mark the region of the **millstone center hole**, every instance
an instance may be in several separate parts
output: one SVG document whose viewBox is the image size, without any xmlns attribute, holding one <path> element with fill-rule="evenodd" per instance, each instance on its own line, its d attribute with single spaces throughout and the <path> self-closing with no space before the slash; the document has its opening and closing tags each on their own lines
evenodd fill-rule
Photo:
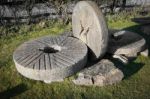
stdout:
<svg viewBox="0 0 150 99">
<path fill-rule="evenodd" d="M 47 46 L 38 50 L 45 52 L 43 53 L 56 53 L 60 51 L 61 49 L 61 47 L 59 46 L 55 46 L 49 47 L 51 46 Z"/>
</svg>

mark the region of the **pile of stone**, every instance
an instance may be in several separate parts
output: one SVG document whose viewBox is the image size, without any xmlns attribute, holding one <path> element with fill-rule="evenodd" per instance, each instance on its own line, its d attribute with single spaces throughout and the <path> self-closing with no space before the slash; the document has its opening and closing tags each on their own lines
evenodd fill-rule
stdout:
<svg viewBox="0 0 150 99">
<path fill-rule="evenodd" d="M 49 83 L 59 81 L 63 81 L 67 77 L 71 76 L 78 73 L 78 77 L 72 81 L 78 85 L 91 85 L 102 86 L 112 84 L 119 82 L 123 79 L 124 75 L 122 71 L 118 68 L 108 59 L 102 59 L 107 52 L 113 55 L 113 57 L 118 59 L 124 63 L 127 63 L 129 57 L 135 57 L 142 51 L 146 49 L 145 45 L 146 45 L 145 39 L 141 36 L 135 33 L 127 31 L 115 31 L 108 32 L 107 24 L 104 17 L 102 13 L 94 2 L 90 1 L 81 1 L 77 3 L 73 11 L 72 20 L 72 26 L 73 32 L 65 33 L 62 35 L 54 37 L 50 36 L 41 37 L 34 40 L 28 41 L 18 47 L 15 51 L 13 55 L 13 59 L 15 63 L 17 69 L 19 73 L 28 78 L 36 80 L 44 81 L 45 83 Z M 86 65 L 91 62 L 95 64 L 88 67 Z"/>
<path fill-rule="evenodd" d="M 121 81 L 124 76 L 123 72 L 120 69 L 116 68 L 116 67 L 110 60 L 106 59 L 103 59 L 94 65 L 90 67 L 86 68 L 83 70 L 79 72 L 78 77 L 77 79 L 73 80 L 74 83 L 78 85 L 93 85 L 102 86 L 116 83 L 120 81 Z"/>
</svg>

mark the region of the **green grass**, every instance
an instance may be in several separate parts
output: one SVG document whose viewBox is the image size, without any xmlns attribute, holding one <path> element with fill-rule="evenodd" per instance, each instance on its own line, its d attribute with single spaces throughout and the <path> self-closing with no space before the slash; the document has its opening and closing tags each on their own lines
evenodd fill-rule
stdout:
<svg viewBox="0 0 150 99">
<path fill-rule="evenodd" d="M 122 66 L 122 64 L 118 64 L 122 69 L 125 75 L 125 77 L 123 81 L 117 84 L 101 87 L 92 86 L 88 87 L 84 86 L 78 86 L 73 84 L 70 80 L 71 79 L 67 79 L 63 82 L 59 83 L 46 84 L 42 82 L 38 81 L 31 80 L 24 77 L 19 74 L 16 69 L 12 59 L 13 52 L 19 45 L 28 40 L 46 35 L 57 35 L 62 32 L 66 30 L 70 30 L 70 25 L 68 26 L 61 24 L 57 22 L 55 22 L 51 24 L 44 28 L 39 28 L 41 27 L 35 25 L 23 26 L 18 30 L 17 30 L 15 35 L 11 34 L 6 36 L 2 36 L 0 39 L 0 99 L 6 98 L 19 99 L 149 99 L 150 97 L 150 57 L 147 57 L 139 56 L 132 62 L 125 66 Z M 133 31 L 137 31 L 137 32 L 142 34 L 140 31 L 139 25 L 130 21 L 131 20 L 121 20 L 113 21 L 109 20 L 108 22 L 109 26 L 118 29 L 125 29 L 123 28 Z M 142 35 L 148 40 L 146 41 L 150 43 L 149 39 L 146 35 Z"/>
</svg>

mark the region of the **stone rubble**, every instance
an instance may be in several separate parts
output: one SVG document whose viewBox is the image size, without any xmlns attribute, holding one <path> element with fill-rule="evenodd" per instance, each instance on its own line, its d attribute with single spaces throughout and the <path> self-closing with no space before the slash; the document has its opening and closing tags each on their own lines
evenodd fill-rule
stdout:
<svg viewBox="0 0 150 99">
<path fill-rule="evenodd" d="M 102 59 L 102 60 L 94 65 L 87 68 L 86 68 L 80 72 L 79 73 L 77 79 L 73 80 L 73 83 L 79 85 L 91 85 L 102 86 L 112 84 L 114 84 L 121 81 L 122 80 L 124 76 L 123 72 L 119 69 L 115 67 L 115 66 L 110 60 L 106 59 Z"/>
</svg>

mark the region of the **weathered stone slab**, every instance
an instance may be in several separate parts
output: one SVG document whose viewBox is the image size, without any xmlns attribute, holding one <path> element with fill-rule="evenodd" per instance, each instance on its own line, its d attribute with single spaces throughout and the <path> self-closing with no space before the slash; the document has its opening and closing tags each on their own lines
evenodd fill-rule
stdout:
<svg viewBox="0 0 150 99">
<path fill-rule="evenodd" d="M 76 84 L 79 85 L 91 85 L 102 86 L 112 84 L 119 82 L 123 79 L 124 75 L 123 75 L 122 71 L 115 67 L 113 63 L 110 61 L 106 59 L 104 59 L 94 65 L 85 69 L 80 72 L 79 73 L 78 78 L 72 81 Z"/>
<path fill-rule="evenodd" d="M 113 55 L 113 58 L 117 59 L 124 64 L 128 64 L 129 60 L 128 62 L 128 58 L 122 55 Z"/>
<path fill-rule="evenodd" d="M 97 5 L 94 2 L 90 1 L 80 1 L 75 7 L 73 11 L 72 19 L 72 23 L 73 35 L 81 40 L 90 48 L 91 52 L 91 56 L 90 56 L 92 60 L 95 60 L 101 57 L 105 54 L 107 46 L 108 40 L 108 31 L 105 19 L 102 13 L 99 9 Z"/>
<path fill-rule="evenodd" d="M 139 52 L 145 49 L 146 42 L 144 38 L 141 36 L 135 33 L 123 30 L 122 31 L 116 32 L 114 33 L 112 38 L 110 40 L 109 44 L 108 53 L 119 55 L 121 54 L 124 55 L 132 57 L 132 56 L 136 56 L 138 52 Z"/>
<path fill-rule="evenodd" d="M 16 49 L 13 55 L 13 59 L 15 63 L 17 69 L 19 73 L 20 73 L 24 76 L 31 79 L 45 81 L 43 82 L 61 81 L 66 77 L 70 76 L 82 69 L 85 65 L 87 60 L 87 47 L 84 43 L 77 39 L 72 37 L 69 37 L 65 35 L 64 36 L 62 35 L 63 36 L 53 37 L 47 36 L 43 37 L 33 40 L 29 41 L 24 43 Z"/>
</svg>

